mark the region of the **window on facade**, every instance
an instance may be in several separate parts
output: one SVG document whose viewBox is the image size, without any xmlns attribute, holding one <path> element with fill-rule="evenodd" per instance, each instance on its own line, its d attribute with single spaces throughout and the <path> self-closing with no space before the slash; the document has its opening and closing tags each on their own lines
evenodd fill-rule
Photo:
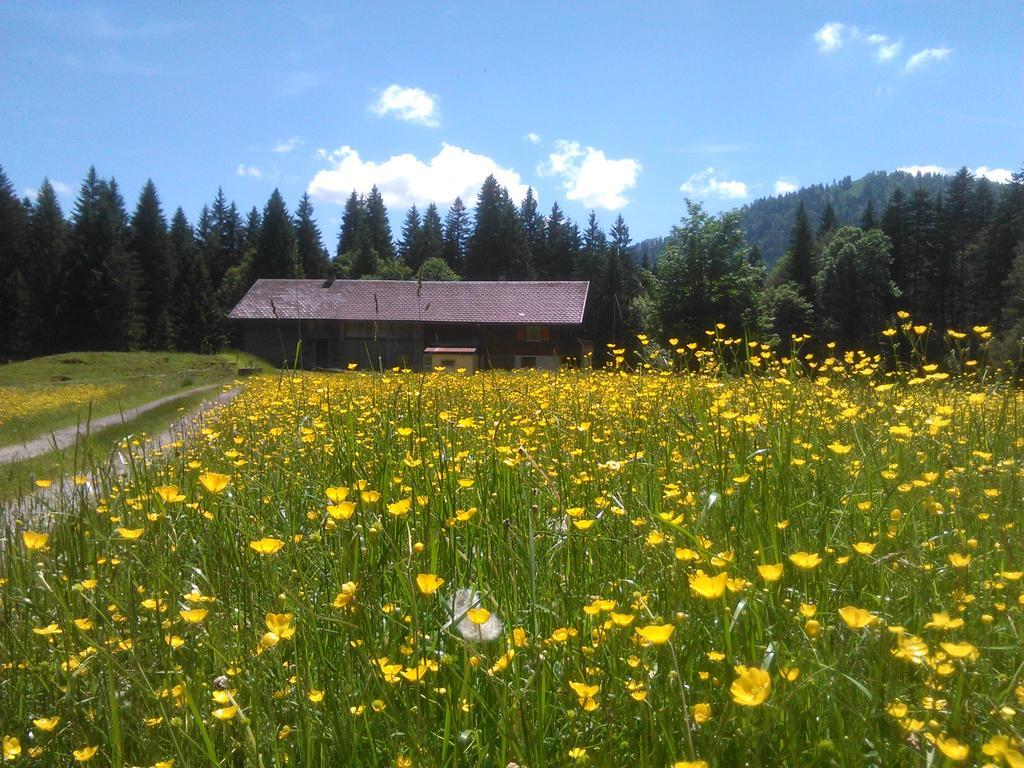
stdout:
<svg viewBox="0 0 1024 768">
<path fill-rule="evenodd" d="M 549 329 L 547 326 L 535 325 L 527 325 L 523 330 L 523 340 L 532 342 L 543 341 L 547 341 L 549 338 Z"/>
<path fill-rule="evenodd" d="M 536 368 L 537 362 L 536 357 L 532 356 L 524 356 L 520 358 L 520 368 Z"/>
<path fill-rule="evenodd" d="M 455 368 L 455 360 L 451 359 L 442 359 L 439 363 L 440 366 L 447 368 Z"/>
</svg>

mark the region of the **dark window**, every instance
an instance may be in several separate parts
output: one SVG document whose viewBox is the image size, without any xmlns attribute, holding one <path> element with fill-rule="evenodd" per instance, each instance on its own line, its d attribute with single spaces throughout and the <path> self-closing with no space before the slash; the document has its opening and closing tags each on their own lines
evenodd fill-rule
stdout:
<svg viewBox="0 0 1024 768">
<path fill-rule="evenodd" d="M 520 358 L 520 368 L 536 368 L 536 357 L 532 356 L 524 356 Z"/>
<path fill-rule="evenodd" d="M 315 346 L 316 364 L 319 366 L 326 366 L 329 362 L 329 341 L 326 339 L 317 339 L 315 342 Z"/>
</svg>

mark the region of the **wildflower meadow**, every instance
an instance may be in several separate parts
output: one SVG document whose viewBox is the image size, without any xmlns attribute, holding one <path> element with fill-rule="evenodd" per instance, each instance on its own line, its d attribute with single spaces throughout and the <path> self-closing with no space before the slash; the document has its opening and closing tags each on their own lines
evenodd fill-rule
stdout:
<svg viewBox="0 0 1024 768">
<path fill-rule="evenodd" d="M 0 725 L 4 760 L 14 765 L 213 766 L 887 766 L 1024 765 L 1024 552 L 1020 526 L 1024 477 L 1024 394 L 973 358 L 985 330 L 965 333 L 963 354 L 940 366 L 909 356 L 902 366 L 873 353 L 790 353 L 713 334 L 701 346 L 674 341 L 657 357 L 644 345 L 646 364 L 593 371 L 287 373 L 257 377 L 192 440 L 152 450 L 142 440 L 122 447 L 132 470 L 124 480 L 101 474 L 8 520 L 0 548 Z"/>
</svg>

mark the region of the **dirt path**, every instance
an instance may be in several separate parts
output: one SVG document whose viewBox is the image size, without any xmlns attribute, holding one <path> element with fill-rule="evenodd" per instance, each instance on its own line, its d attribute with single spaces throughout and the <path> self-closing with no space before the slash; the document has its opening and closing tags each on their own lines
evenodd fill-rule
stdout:
<svg viewBox="0 0 1024 768">
<path fill-rule="evenodd" d="M 22 444 L 0 447 L 0 465 L 28 459 L 73 445 L 82 437 L 100 430 L 123 424 L 164 405 L 200 393 L 222 387 L 224 384 L 211 384 L 176 393 L 115 414 L 96 418 L 86 423 L 59 429 L 47 434 L 39 436 Z"/>
<path fill-rule="evenodd" d="M 72 497 L 82 493 L 95 496 L 96 480 L 90 475 L 82 486 L 76 486 L 71 477 L 63 477 L 44 489 L 37 489 L 32 493 L 6 503 L 0 501 L 0 519 L 6 514 L 9 523 L 16 515 L 44 520 L 48 517 L 48 512 L 61 496 Z M 225 405 L 241 392 L 241 388 L 235 387 L 204 401 L 195 409 L 177 418 L 161 433 L 148 436 L 142 450 L 149 452 L 179 440 L 186 441 L 199 429 L 208 413 L 215 408 Z M 117 475 L 126 475 L 128 467 L 121 452 L 115 449 L 110 453 L 109 468 Z M 172 400 L 200 391 L 223 386 L 219 384 L 201 388 L 170 398 Z M 155 407 L 152 403 L 142 407 L 147 409 Z"/>
</svg>

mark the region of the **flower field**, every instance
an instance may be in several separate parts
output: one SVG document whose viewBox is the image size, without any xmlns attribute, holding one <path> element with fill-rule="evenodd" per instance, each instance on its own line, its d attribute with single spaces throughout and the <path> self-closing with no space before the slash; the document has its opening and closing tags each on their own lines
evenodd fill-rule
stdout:
<svg viewBox="0 0 1024 768">
<path fill-rule="evenodd" d="M 33 517 L 11 523 L 0 549 L 0 725 L 4 760 L 26 765 L 225 766 L 245 765 L 528 766 L 1024 765 L 1024 539 L 1020 531 L 1024 477 L 1024 396 L 975 372 L 951 376 L 930 367 L 885 374 L 877 359 L 859 354 L 793 361 L 753 345 L 744 372 L 724 374 L 715 351 L 681 348 L 688 372 L 351 373 L 257 378 L 190 446 L 137 457 L 131 480 Z"/>
</svg>

